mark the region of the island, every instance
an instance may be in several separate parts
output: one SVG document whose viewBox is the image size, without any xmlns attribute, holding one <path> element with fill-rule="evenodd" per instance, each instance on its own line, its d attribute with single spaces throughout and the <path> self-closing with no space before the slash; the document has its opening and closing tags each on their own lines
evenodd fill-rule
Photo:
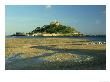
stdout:
<svg viewBox="0 0 110 82">
<path fill-rule="evenodd" d="M 57 21 L 54 21 L 52 22 L 48 25 L 43 25 L 45 26 L 35 28 L 34 30 L 28 33 L 23 33 L 25 32 L 21 33 L 23 32 L 17 32 L 14 34 L 10 36 L 81 36 L 85 35 L 75 29 L 74 27 L 63 25 L 59 23 L 61 22 Z"/>
</svg>

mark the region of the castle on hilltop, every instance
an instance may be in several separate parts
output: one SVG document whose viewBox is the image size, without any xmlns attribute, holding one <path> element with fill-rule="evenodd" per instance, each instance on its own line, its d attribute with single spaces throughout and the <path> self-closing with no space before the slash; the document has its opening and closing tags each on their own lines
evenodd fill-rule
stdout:
<svg viewBox="0 0 110 82">
<path fill-rule="evenodd" d="M 59 26 L 60 24 L 60 22 L 59 22 L 55 20 L 56 21 L 53 21 L 49 24 L 52 25 Z"/>
<path fill-rule="evenodd" d="M 82 34 L 74 28 L 70 26 L 66 26 L 59 23 L 61 22 L 55 20 L 55 21 L 50 22 L 50 24 L 42 26 L 43 27 L 38 27 L 33 30 L 30 32 L 25 34 L 23 33 L 18 32 L 12 36 L 80 36 L 84 35 Z"/>
</svg>

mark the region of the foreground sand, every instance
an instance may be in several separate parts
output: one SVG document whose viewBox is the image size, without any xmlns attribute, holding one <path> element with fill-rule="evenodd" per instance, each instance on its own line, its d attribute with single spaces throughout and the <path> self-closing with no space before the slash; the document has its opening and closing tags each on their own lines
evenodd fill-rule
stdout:
<svg viewBox="0 0 110 82">
<path fill-rule="evenodd" d="M 104 44 L 90 44 L 91 42 L 86 40 L 78 39 L 59 38 L 23 38 L 22 38 L 6 38 L 6 51 L 5 55 L 6 59 L 6 69 L 76 69 L 74 70 L 81 69 L 96 69 L 94 70 L 106 69 L 106 45 Z"/>
</svg>

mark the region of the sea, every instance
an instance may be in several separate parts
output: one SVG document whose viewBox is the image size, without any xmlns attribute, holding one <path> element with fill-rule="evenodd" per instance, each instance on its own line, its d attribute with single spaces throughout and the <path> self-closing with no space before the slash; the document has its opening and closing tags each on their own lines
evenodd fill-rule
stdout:
<svg viewBox="0 0 110 82">
<path fill-rule="evenodd" d="M 90 41 L 94 41 L 98 42 L 96 41 L 102 42 L 106 42 L 106 36 L 6 36 L 6 38 L 37 38 L 35 39 L 44 38 L 63 38 L 76 39 L 85 39 Z"/>
</svg>

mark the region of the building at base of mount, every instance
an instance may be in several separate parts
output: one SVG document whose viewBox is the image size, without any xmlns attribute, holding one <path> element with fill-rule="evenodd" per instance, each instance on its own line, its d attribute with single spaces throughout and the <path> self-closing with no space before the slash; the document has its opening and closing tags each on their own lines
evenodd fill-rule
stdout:
<svg viewBox="0 0 110 82">
<path fill-rule="evenodd" d="M 47 34 L 39 33 L 35 33 L 31 35 L 26 34 L 28 35 L 26 36 L 79 36 L 84 35 L 78 32 L 75 33 L 69 34 L 60 34 L 50 33 L 52 34 L 46 33 Z"/>
</svg>

